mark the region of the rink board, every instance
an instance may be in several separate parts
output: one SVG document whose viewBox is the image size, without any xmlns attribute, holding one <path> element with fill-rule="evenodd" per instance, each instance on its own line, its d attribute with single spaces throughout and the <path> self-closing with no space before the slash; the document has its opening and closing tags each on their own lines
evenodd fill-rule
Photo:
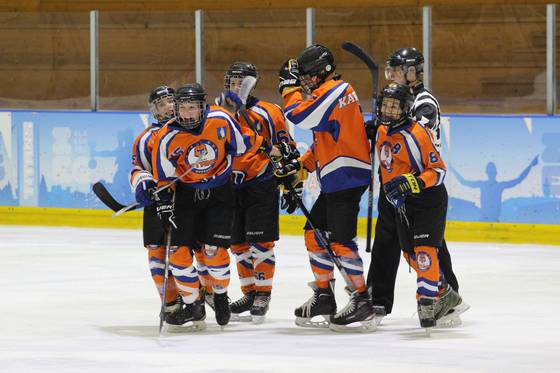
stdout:
<svg viewBox="0 0 560 373">
<path fill-rule="evenodd" d="M 112 217 L 112 211 L 106 210 L 86 209 L 50 208 L 28 207 L 0 207 L 0 225 L 62 226 L 101 228 L 130 229 L 141 229 L 142 219 L 139 211 L 129 212 L 115 218 Z M 479 242 L 529 243 L 560 245 L 560 225 L 509 223 L 495 223 L 448 221 L 446 229 L 446 239 L 450 241 Z M 299 215 L 280 215 L 280 230 L 282 235 L 298 235 L 303 233 L 305 218 Z M 366 236 L 367 218 L 359 218 L 358 234 L 361 238 Z"/>
</svg>

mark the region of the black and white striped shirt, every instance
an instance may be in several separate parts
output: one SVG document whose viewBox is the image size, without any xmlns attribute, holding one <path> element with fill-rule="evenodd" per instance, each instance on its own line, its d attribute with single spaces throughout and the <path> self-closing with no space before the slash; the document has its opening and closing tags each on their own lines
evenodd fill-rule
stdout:
<svg viewBox="0 0 560 373">
<path fill-rule="evenodd" d="M 440 107 L 436 98 L 424 87 L 423 83 L 421 83 L 413 88 L 414 98 L 415 99 L 413 104 L 412 113 L 413 118 L 419 123 L 429 129 L 433 137 L 434 144 L 439 153 L 441 150 L 441 140 L 440 117 Z"/>
</svg>

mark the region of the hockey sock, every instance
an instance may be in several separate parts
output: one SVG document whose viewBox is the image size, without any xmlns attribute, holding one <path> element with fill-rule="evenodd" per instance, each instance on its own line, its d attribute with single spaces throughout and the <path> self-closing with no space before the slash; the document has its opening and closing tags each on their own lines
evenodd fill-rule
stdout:
<svg viewBox="0 0 560 373">
<path fill-rule="evenodd" d="M 339 259 L 342 265 L 355 288 L 358 292 L 362 292 L 367 289 L 364 276 L 363 275 L 363 262 L 358 252 L 357 242 L 351 241 L 343 243 L 335 242 L 331 242 L 331 247 Z"/>
<path fill-rule="evenodd" d="M 230 263 L 229 254 L 227 248 L 218 246 L 209 245 L 205 245 L 203 250 L 204 256 L 204 260 L 207 266 L 210 275 L 212 279 L 213 292 L 217 294 L 221 294 L 226 292 L 230 281 L 230 276 L 229 263 Z"/>
<path fill-rule="evenodd" d="M 204 254 L 202 248 L 197 248 L 194 252 L 196 263 L 200 284 L 206 288 L 206 292 L 209 294 L 213 294 L 212 287 L 212 279 L 209 273 L 208 274 L 208 269 L 204 260 L 205 259 Z"/>
<path fill-rule="evenodd" d="M 274 242 L 262 242 L 258 243 L 251 243 L 251 251 L 254 264 L 254 268 L 255 290 L 261 292 L 271 292 L 272 288 L 272 284 L 275 268 Z"/>
<path fill-rule="evenodd" d="M 405 253 L 403 254 L 408 263 L 414 268 L 417 273 L 417 298 L 424 297 L 436 298 L 439 293 L 440 275 L 439 262 L 437 256 L 437 248 L 430 246 L 418 246 L 414 248 L 414 253 L 412 254 Z"/>
<path fill-rule="evenodd" d="M 235 257 L 238 274 L 241 285 L 241 289 L 244 294 L 248 293 L 255 290 L 255 283 L 253 262 L 251 249 L 248 243 L 244 243 L 240 244 L 232 244 L 230 248 Z"/>
<path fill-rule="evenodd" d="M 328 253 L 325 248 L 321 247 L 317 239 L 313 230 L 305 230 L 305 242 L 309 257 L 311 268 L 315 278 L 315 283 L 318 288 L 328 288 L 329 284 L 329 281 L 333 279 L 333 275 L 334 265 Z"/>
<path fill-rule="evenodd" d="M 148 254 L 149 266 L 152 277 L 161 299 L 163 292 L 164 275 L 165 263 L 165 247 L 161 246 L 147 246 Z M 169 303 L 175 300 L 178 296 L 178 292 L 172 277 L 171 272 L 169 275 L 169 280 L 167 286 L 165 303 Z"/>
<path fill-rule="evenodd" d="M 193 259 L 190 248 L 186 246 L 181 246 L 172 248 L 170 258 L 170 268 L 174 276 L 175 283 L 185 303 L 192 304 L 199 296 L 199 282 L 197 270 L 193 264 Z"/>
</svg>

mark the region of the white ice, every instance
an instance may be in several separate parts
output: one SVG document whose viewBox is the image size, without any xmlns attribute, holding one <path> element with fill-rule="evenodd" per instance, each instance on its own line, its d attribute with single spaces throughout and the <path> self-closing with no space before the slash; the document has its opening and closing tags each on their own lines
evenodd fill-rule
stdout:
<svg viewBox="0 0 560 373">
<path fill-rule="evenodd" d="M 296 327 L 293 320 L 293 309 L 305 301 L 312 293 L 306 285 L 311 276 L 302 237 L 282 237 L 276 249 L 277 267 L 273 297 L 267 321 L 263 325 L 229 324 L 224 331 L 218 330 L 210 309 L 206 332 L 158 337 L 159 300 L 148 271 L 146 251 L 141 245 L 141 231 L 3 226 L 0 230 L 0 247 L 2 255 L 0 358 L 0 371 L 5 372 L 289 372 L 475 372 L 556 372 L 560 349 L 558 319 L 560 308 L 560 247 L 545 246 L 468 243 L 449 243 L 455 270 L 460 280 L 462 296 L 473 307 L 463 315 L 463 326 L 448 330 L 434 330 L 428 339 L 419 325 L 415 312 L 415 276 L 403 261 L 399 270 L 394 311 L 376 332 L 369 334 L 338 334 L 325 330 L 315 330 Z M 347 298 L 340 279 L 336 287 L 339 307 L 345 306 Z M 235 299 L 240 295 L 236 273 L 232 271 L 231 297 Z M 370 258 L 362 251 L 367 266 Z"/>
</svg>

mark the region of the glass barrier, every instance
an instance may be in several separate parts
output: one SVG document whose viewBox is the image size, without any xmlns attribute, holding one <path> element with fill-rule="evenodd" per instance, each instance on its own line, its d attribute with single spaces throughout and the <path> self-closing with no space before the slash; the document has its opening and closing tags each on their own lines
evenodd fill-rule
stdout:
<svg viewBox="0 0 560 373">
<path fill-rule="evenodd" d="M 273 9 L 271 10 L 243 10 L 209 11 L 205 12 L 205 31 L 204 35 L 205 51 L 205 88 L 212 99 L 222 91 L 224 74 L 231 63 L 235 61 L 247 61 L 255 64 L 260 74 L 260 79 L 255 93 L 260 99 L 280 104 L 282 100 L 277 90 L 278 72 L 283 62 L 289 58 L 294 57 L 305 48 L 306 35 L 305 30 L 305 10 Z"/>
<path fill-rule="evenodd" d="M 433 27 L 432 32 L 433 41 L 432 48 L 432 90 L 440 102 L 443 112 L 450 113 L 546 113 L 546 5 L 505 5 L 503 6 L 472 6 L 434 7 L 432 14 Z"/>
<path fill-rule="evenodd" d="M 369 113 L 372 109 L 372 78 L 365 64 L 352 55 L 341 48 L 341 44 L 345 41 L 352 41 L 359 45 L 372 55 L 379 66 L 379 90 L 388 83 L 384 77 L 385 60 L 395 50 L 402 47 L 422 47 L 422 8 L 410 8 L 395 7 L 391 8 L 316 9 L 316 42 L 325 45 L 333 51 L 337 68 L 337 72 L 341 74 L 343 79 L 351 83 L 358 94 L 363 110 Z"/>
<path fill-rule="evenodd" d="M 169 85 L 175 87 L 182 83 L 195 81 L 195 51 L 194 12 L 99 12 L 99 28 L 100 110 L 147 110 L 147 101 L 150 90 L 160 85 Z"/>
<path fill-rule="evenodd" d="M 89 13 L 23 13 L 0 13 L 0 108 L 5 109 L 15 108 L 38 109 L 88 109 L 90 105 L 89 90 L 90 71 L 89 66 Z"/>
</svg>

